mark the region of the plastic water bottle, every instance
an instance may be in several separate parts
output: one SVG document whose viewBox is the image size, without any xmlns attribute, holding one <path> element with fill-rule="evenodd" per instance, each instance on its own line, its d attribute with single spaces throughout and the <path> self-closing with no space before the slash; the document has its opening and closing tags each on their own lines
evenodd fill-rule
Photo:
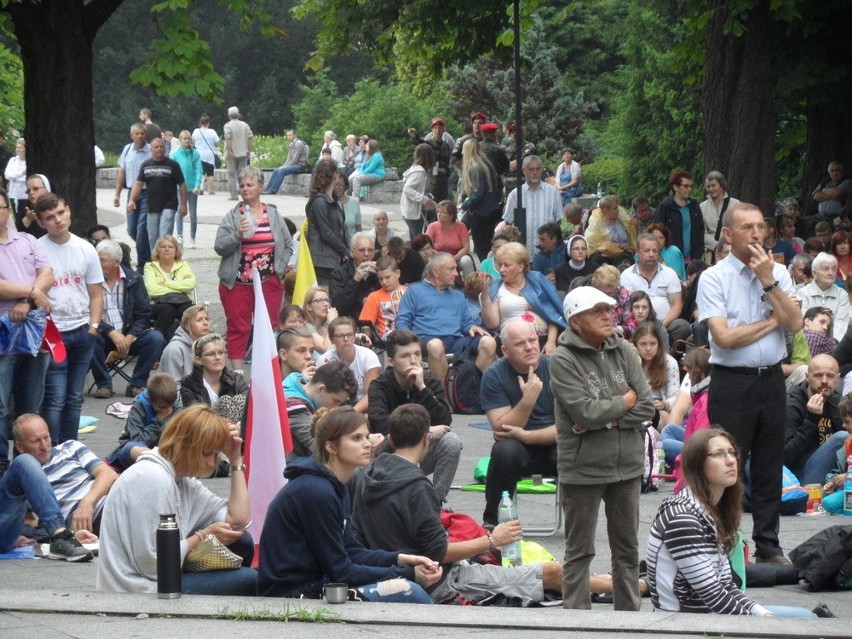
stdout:
<svg viewBox="0 0 852 639">
<path fill-rule="evenodd" d="M 501 499 L 498 508 L 498 523 L 504 523 L 518 520 L 516 505 L 510 496 L 508 491 L 503 491 Z M 502 562 L 503 567 L 513 567 L 522 565 L 521 546 L 519 541 L 501 546 Z"/>
<path fill-rule="evenodd" d="M 604 195 L 601 182 L 597 182 L 597 188 L 596 195 L 598 198 L 602 197 Z"/>
<path fill-rule="evenodd" d="M 665 451 L 660 443 L 656 449 L 655 453 L 656 461 L 656 474 L 660 476 L 658 479 L 661 482 L 666 481 L 662 476 L 666 474 L 666 468 Z"/>
<path fill-rule="evenodd" d="M 847 456 L 847 477 L 844 486 L 844 514 L 852 516 L 852 455 Z"/>
</svg>

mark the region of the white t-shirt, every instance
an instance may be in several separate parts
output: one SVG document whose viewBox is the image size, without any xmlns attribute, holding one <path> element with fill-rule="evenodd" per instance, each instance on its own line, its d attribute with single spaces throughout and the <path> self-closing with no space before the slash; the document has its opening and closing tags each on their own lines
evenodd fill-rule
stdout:
<svg viewBox="0 0 852 639">
<path fill-rule="evenodd" d="M 518 319 L 524 320 L 532 323 L 537 335 L 546 335 L 548 331 L 548 326 L 546 321 L 534 312 L 526 299 L 507 290 L 505 286 L 501 286 L 498 291 L 496 298 L 499 307 L 500 315 L 500 331 L 509 322 Z"/>
<path fill-rule="evenodd" d="M 63 332 L 78 328 L 90 322 L 88 284 L 101 284 L 104 279 L 99 259 L 94 247 L 88 242 L 73 234 L 65 244 L 56 244 L 46 235 L 38 239 L 54 272 L 54 283 L 48 295 L 53 307 L 51 316 L 59 330 Z"/>
<path fill-rule="evenodd" d="M 362 399 L 366 393 L 364 379 L 367 372 L 373 369 L 377 369 L 381 367 L 379 360 L 376 354 L 368 348 L 356 345 L 355 347 L 356 353 L 353 362 L 348 365 L 354 376 L 358 384 L 358 391 L 356 397 L 356 401 Z M 335 348 L 331 348 L 321 356 L 317 364 L 320 366 L 331 361 L 339 360 L 337 353 Z"/>
</svg>

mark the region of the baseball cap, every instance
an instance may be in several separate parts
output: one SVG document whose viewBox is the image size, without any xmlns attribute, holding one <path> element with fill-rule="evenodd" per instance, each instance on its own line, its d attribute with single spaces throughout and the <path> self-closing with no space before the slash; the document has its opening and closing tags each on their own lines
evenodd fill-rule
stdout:
<svg viewBox="0 0 852 639">
<path fill-rule="evenodd" d="M 615 306 L 618 302 L 598 289 L 590 286 L 580 286 L 569 292 L 565 298 L 563 304 L 563 313 L 566 320 L 573 316 L 593 308 L 599 304 L 604 303 L 610 306 Z"/>
</svg>

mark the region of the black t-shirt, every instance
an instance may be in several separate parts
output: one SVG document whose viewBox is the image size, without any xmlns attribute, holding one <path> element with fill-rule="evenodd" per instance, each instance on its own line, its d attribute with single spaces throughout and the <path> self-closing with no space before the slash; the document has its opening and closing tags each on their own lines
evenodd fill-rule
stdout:
<svg viewBox="0 0 852 639">
<path fill-rule="evenodd" d="M 169 158 L 165 158 L 161 161 L 156 161 L 152 159 L 146 160 L 141 166 L 137 181 L 141 181 L 146 185 L 147 193 L 147 207 L 149 212 L 160 213 L 167 209 L 177 210 L 178 206 L 177 188 L 185 181 L 181 168 L 177 162 Z"/>
</svg>

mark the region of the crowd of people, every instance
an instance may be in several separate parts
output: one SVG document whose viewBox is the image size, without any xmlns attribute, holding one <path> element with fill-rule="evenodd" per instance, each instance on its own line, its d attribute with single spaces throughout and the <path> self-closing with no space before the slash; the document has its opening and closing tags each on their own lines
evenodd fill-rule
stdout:
<svg viewBox="0 0 852 639">
<path fill-rule="evenodd" d="M 226 334 L 211 333 L 208 312 L 193 299 L 197 279 L 182 249 L 195 247 L 197 198 L 216 161 L 217 135 L 204 115 L 196 132 L 182 131 L 169 158 L 166 143 L 144 109 L 121 156 L 116 198 L 128 187 L 127 221 L 137 260 L 100 225 L 83 238 L 70 233 L 71 209 L 43 175 L 24 175 L 25 192 L 0 192 L 0 309 L 11 323 L 37 322 L 45 311 L 61 337 L 62 350 L 0 353 L 0 551 L 22 543 L 21 533 L 48 538 L 52 557 L 83 562 L 93 557 L 80 543 L 100 537 L 99 590 L 152 593 L 156 588 L 155 532 L 158 513 L 176 512 L 183 557 L 212 536 L 242 558 L 241 569 L 184 574 L 184 592 L 319 597 L 326 582 L 346 582 L 366 601 L 479 602 L 496 593 L 534 603 L 556 592 L 567 608 L 590 608 L 592 592 L 612 591 L 616 610 L 638 610 L 644 593 L 657 609 L 764 615 L 800 615 L 803 611 L 765 608 L 742 595 L 732 580 L 727 557 L 736 550 L 743 490 L 753 513 L 756 562 L 788 566 L 779 537 L 783 468 L 835 495 L 847 472 L 844 453 L 852 448 L 852 335 L 849 326 L 852 206 L 845 204 L 850 182 L 837 162 L 813 196 L 820 213 L 802 217 L 800 204 L 790 199 L 779 217 L 729 196 L 724 175 L 712 170 L 705 178 L 706 201 L 696 202 L 692 175 L 677 170 L 669 178 L 670 194 L 653 210 L 645 198 L 635 198 L 629 212 L 615 195 L 605 195 L 588 211 L 580 205 L 582 170 L 571 148 L 549 182 L 533 146 L 508 150 L 496 141 L 497 125 L 475 112 L 471 132 L 455 142 L 437 117 L 425 139 L 408 130 L 415 147 L 399 204 L 408 239 L 393 231 L 387 211 L 376 212 L 369 232 L 346 206 L 383 175 L 383 159 L 374 138 L 347 136 L 346 148 L 326 131 L 322 158 L 312 167 L 303 236 L 261 195 L 276 192 L 287 175 L 307 169 L 307 146 L 289 129 L 290 155 L 264 188 L 264 172 L 236 161 L 251 153 L 251 132 L 234 106 L 224 133 L 234 204 L 217 229 L 214 245 Z M 251 570 L 254 551 L 239 428 L 248 388 L 243 372 L 248 353 L 256 273 L 275 339 L 294 448 L 287 461 L 288 484 L 268 506 L 258 571 Z M 446 385 L 450 366 L 464 368 L 495 437 L 486 478 L 482 535 L 465 542 L 450 542 L 440 519 L 462 453 Z M 519 523 L 497 523 L 501 495 L 531 473 L 558 477 L 566 522 L 565 563 L 545 562 L 517 568 L 484 566 L 468 560 L 523 537 Z M 99 399 L 113 396 L 111 367 L 130 357 L 136 362 L 125 394 L 135 400 L 116 449 L 103 461 L 76 440 L 87 372 L 91 369 Z M 651 528 L 646 571 L 640 575 L 638 521 L 646 429 L 657 430 L 668 468 L 679 475 L 678 493 L 664 502 Z M 299 305 L 293 305 L 294 241 L 307 242 L 318 280 Z M 590 575 L 598 510 L 603 500 L 612 555 L 612 578 Z M 230 477 L 229 498 L 217 497 L 198 480 L 211 475 Z M 524 184 L 507 190 L 503 178 L 521 162 Z M 519 191 L 527 210 L 525 227 L 513 226 Z M 42 529 L 24 528 L 28 506 Z M 190 240 L 182 238 L 184 215 L 190 215 Z M 448 179 L 459 175 L 456 198 Z M 10 460 L 9 439 L 19 454 Z"/>
</svg>

